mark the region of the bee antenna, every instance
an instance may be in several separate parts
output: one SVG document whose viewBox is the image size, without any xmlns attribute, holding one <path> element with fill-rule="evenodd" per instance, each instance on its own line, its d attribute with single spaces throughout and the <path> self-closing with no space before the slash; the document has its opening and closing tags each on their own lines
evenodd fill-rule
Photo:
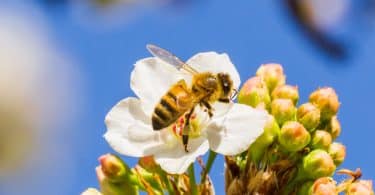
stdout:
<svg viewBox="0 0 375 195">
<path fill-rule="evenodd" d="M 233 89 L 234 93 L 232 95 L 230 99 L 233 100 L 237 97 L 238 94 L 238 90 L 237 89 Z"/>
</svg>

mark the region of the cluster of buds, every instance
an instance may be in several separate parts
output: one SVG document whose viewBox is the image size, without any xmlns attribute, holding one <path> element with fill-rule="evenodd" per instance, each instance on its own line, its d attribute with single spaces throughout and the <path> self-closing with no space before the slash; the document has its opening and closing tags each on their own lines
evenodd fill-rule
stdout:
<svg viewBox="0 0 375 195">
<path fill-rule="evenodd" d="M 140 158 L 137 164 L 132 169 L 119 157 L 113 154 L 105 154 L 98 158 L 100 165 L 96 169 L 97 178 L 99 182 L 100 190 L 93 188 L 89 188 L 81 194 L 84 195 L 120 195 L 124 194 L 129 195 L 137 195 L 141 192 L 145 192 L 152 195 L 163 195 L 166 191 L 170 194 L 192 194 L 191 189 L 189 176 L 185 174 L 178 175 L 174 174 L 169 174 L 160 168 L 151 156 Z M 214 190 L 208 175 L 207 180 L 204 184 L 197 186 L 200 194 L 208 194 L 206 195 L 214 194 Z"/>
<path fill-rule="evenodd" d="M 336 194 L 343 192 L 350 194 L 373 194 L 372 186 L 370 181 L 360 180 L 351 173 L 346 173 L 351 178 L 338 184 L 332 177 L 338 166 L 345 160 L 346 150 L 343 144 L 335 141 L 342 131 L 337 115 L 340 104 L 336 92 L 330 87 L 319 88 L 310 94 L 309 101 L 298 105 L 299 96 L 298 87 L 286 84 L 286 77 L 283 72 L 282 66 L 278 64 L 267 64 L 261 66 L 257 71 L 255 76 L 249 79 L 240 90 L 238 98 L 239 103 L 245 104 L 260 109 L 266 109 L 271 115 L 262 135 L 251 145 L 248 151 L 240 155 L 226 157 L 226 193 L 231 194 L 311 194 Z"/>
<path fill-rule="evenodd" d="M 320 88 L 311 93 L 308 102 L 299 104 L 299 94 L 297 86 L 287 85 L 282 66 L 278 64 L 268 64 L 260 66 L 254 77 L 250 78 L 242 87 L 238 96 L 239 103 L 248 105 L 257 109 L 267 110 L 269 114 L 263 133 L 257 138 L 245 152 L 232 156 L 225 156 L 225 192 L 230 195 L 255 194 L 321 195 L 345 193 L 349 195 L 356 195 L 363 194 L 374 195 L 371 180 L 360 180 L 361 174 L 360 170 L 352 171 L 344 169 L 336 170 L 344 161 L 346 154 L 346 149 L 344 145 L 336 141 L 341 132 L 341 126 L 337 116 L 338 109 L 340 104 L 336 92 L 330 87 Z M 211 152 L 205 165 L 199 157 L 198 162 L 202 169 L 200 185 L 195 183 L 194 164 L 190 166 L 188 173 L 178 174 L 170 174 L 164 171 L 154 160 L 152 156 L 140 158 L 137 164 L 132 169 L 128 166 L 118 157 L 112 154 L 103 155 L 99 159 L 100 165 L 96 170 L 100 186 L 100 192 L 92 187 L 82 194 L 87 195 L 115 195 L 124 194 L 135 195 L 142 191 L 152 195 L 171 194 L 202 194 L 209 195 L 214 194 L 214 189 L 208 174 L 217 153 Z M 335 172 L 339 174 L 344 174 L 349 177 L 339 183 L 332 178 Z M 174 133 L 178 132 L 176 126 Z"/>
</svg>

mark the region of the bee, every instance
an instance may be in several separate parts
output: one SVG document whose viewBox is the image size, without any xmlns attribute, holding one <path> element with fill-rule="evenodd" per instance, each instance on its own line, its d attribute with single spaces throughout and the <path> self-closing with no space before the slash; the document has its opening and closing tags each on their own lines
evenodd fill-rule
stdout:
<svg viewBox="0 0 375 195">
<path fill-rule="evenodd" d="M 189 65 L 180 60 L 180 59 L 171 53 L 157 46 L 149 44 L 147 48 L 152 55 L 169 64 L 175 66 L 178 70 L 182 69 L 192 75 L 192 81 L 189 86 L 184 79 L 180 80 L 171 86 L 167 92 L 163 95 L 158 103 L 155 107 L 152 116 L 152 124 L 153 130 L 157 131 L 167 127 L 176 122 L 181 117 L 184 115 L 184 122 L 182 134 L 182 141 L 185 151 L 188 152 L 188 142 L 189 136 L 190 120 L 196 106 L 198 105 L 204 108 L 210 118 L 213 116 L 213 109 L 211 104 L 218 101 L 228 104 L 235 95 L 232 96 L 232 91 L 238 92 L 233 87 L 233 82 L 229 74 L 222 72 L 218 73 L 206 72 L 199 72 Z"/>
</svg>

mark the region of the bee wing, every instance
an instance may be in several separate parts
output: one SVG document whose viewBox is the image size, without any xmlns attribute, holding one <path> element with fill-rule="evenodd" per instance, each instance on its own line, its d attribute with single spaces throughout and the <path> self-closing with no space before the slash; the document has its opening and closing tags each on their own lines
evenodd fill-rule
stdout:
<svg viewBox="0 0 375 195">
<path fill-rule="evenodd" d="M 196 74 L 199 72 L 197 71 L 189 65 L 185 63 L 176 56 L 168 51 L 159 47 L 155 45 L 149 44 L 148 43 L 146 47 L 152 55 L 160 59 L 165 62 L 174 66 L 178 69 L 183 69 L 192 74 Z"/>
</svg>

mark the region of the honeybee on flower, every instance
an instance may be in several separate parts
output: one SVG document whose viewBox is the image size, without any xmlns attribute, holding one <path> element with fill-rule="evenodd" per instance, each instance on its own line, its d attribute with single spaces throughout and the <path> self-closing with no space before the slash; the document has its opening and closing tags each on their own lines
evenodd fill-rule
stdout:
<svg viewBox="0 0 375 195">
<path fill-rule="evenodd" d="M 197 157 L 206 153 L 209 149 L 224 155 L 234 155 L 245 151 L 256 138 L 261 135 L 268 116 L 266 111 L 254 109 L 245 105 L 234 103 L 230 98 L 239 87 L 240 81 L 239 74 L 227 55 L 214 52 L 198 53 L 185 63 L 165 50 L 149 44 L 148 48 L 155 57 L 147 58 L 139 60 L 131 74 L 131 88 L 139 98 L 128 97 L 122 100 L 111 109 L 106 118 L 107 131 L 104 136 L 111 146 L 119 153 L 130 156 L 140 157 L 153 155 L 157 163 L 167 172 L 179 174 L 185 172 L 187 168 Z"/>
</svg>

